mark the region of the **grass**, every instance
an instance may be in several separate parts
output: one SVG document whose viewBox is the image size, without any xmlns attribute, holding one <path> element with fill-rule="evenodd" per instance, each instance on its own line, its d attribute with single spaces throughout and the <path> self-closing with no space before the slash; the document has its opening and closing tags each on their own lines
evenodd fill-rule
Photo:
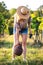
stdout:
<svg viewBox="0 0 43 65">
<path fill-rule="evenodd" d="M 17 55 L 16 60 L 15 58 L 14 62 L 10 62 L 12 61 L 11 57 L 12 59 L 12 51 L 11 53 L 12 49 L 13 48 L 0 48 L 0 65 L 1 65 L 2 62 L 2 65 L 3 65 L 3 63 L 7 65 L 13 65 L 11 64 L 15 65 L 13 64 L 17 65 L 43 65 L 43 49 L 41 49 L 35 48 L 37 49 L 31 48 L 27 48 L 27 56 L 26 54 L 27 58 L 27 62 L 23 62 L 23 58 L 22 55 L 18 57 Z M 27 64 L 25 64 L 25 63 L 26 63 Z"/>
<path fill-rule="evenodd" d="M 27 62 L 24 62 L 23 59 L 22 55 L 18 57 L 17 55 L 16 59 L 12 62 L 12 50 L 13 40 L 13 36 L 11 35 L 12 36 L 8 36 L 2 39 L 1 37 L 0 42 L 0 65 L 43 65 L 43 47 L 41 48 L 37 48 L 39 47 L 35 48 L 28 45 L 27 46 L 27 52 L 26 56 L 27 58 Z"/>
</svg>

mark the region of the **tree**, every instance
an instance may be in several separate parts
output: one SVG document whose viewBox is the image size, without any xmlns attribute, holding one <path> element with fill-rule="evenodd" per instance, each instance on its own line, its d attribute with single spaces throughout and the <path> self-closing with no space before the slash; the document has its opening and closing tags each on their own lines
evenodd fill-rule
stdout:
<svg viewBox="0 0 43 65">
<path fill-rule="evenodd" d="M 38 29 L 39 31 L 39 26 L 41 22 L 38 18 L 39 14 L 38 16 L 38 13 L 35 12 L 31 15 L 32 19 L 32 24 L 31 25 L 32 29 L 35 29 L 36 35 L 36 41 L 38 41 L 38 34 L 39 36 Z"/>
<path fill-rule="evenodd" d="M 4 1 L 0 2 L 0 11 L 4 17 L 5 19 L 10 18 L 10 15 L 9 10 L 6 9 L 6 6 L 4 2 L 2 2 Z"/>
<path fill-rule="evenodd" d="M 5 20 L 2 14 L 0 12 L 0 37 L 3 31 L 4 32 L 5 25 L 3 24 L 5 24 Z"/>
<path fill-rule="evenodd" d="M 9 13 L 12 15 L 14 15 L 16 11 L 16 9 L 12 8 L 13 9 L 9 10 Z"/>
<path fill-rule="evenodd" d="M 38 9 L 39 12 L 41 17 L 43 17 L 43 5 L 41 5 Z"/>
<path fill-rule="evenodd" d="M 10 17 L 9 9 L 8 11 L 6 8 L 6 6 L 4 2 L 2 2 L 4 1 L 0 2 L 0 35 L 3 33 L 4 36 L 4 30 L 6 27 L 6 19 L 9 19 Z"/>
</svg>

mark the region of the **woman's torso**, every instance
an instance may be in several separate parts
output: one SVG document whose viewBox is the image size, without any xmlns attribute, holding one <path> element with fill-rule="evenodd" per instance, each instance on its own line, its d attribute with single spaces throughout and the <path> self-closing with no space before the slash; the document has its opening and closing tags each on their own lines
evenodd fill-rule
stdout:
<svg viewBox="0 0 43 65">
<path fill-rule="evenodd" d="M 18 20 L 16 14 L 14 17 L 14 28 L 18 22 L 19 26 L 20 24 L 20 28 L 24 28 L 22 29 L 27 28 L 27 24 L 28 20 L 23 19 L 25 20 Z"/>
</svg>

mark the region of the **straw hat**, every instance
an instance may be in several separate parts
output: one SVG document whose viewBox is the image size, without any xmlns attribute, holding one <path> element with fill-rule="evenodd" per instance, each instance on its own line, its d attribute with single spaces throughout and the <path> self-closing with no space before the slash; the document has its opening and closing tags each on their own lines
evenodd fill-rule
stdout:
<svg viewBox="0 0 43 65">
<path fill-rule="evenodd" d="M 20 6 L 19 8 L 18 6 L 16 13 L 17 13 L 17 17 L 19 20 L 22 19 L 28 19 L 30 15 L 29 9 L 28 8 L 24 6 Z"/>
</svg>

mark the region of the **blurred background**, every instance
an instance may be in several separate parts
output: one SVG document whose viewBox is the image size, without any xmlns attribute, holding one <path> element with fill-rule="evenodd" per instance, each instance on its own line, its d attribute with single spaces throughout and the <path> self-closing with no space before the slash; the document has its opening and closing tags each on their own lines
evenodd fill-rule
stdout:
<svg viewBox="0 0 43 65">
<path fill-rule="evenodd" d="M 17 1 L 11 1 L 11 2 L 10 4 L 10 1 L 6 0 L 2 1 L 3 0 L 0 0 L 0 65 L 4 65 L 2 64 L 7 65 L 11 65 L 15 63 L 15 65 L 21 65 L 19 64 L 23 65 L 26 64 L 26 65 L 30 64 L 31 65 L 43 65 L 43 1 L 41 0 L 42 1 L 38 0 L 37 0 L 36 4 L 35 2 L 36 1 L 32 0 L 32 2 L 28 0 L 29 1 L 24 0 L 26 1 L 20 1 L 23 3 L 20 4 L 19 0 Z M 14 40 L 13 30 L 14 22 L 14 15 L 16 12 L 17 7 L 21 5 L 23 5 L 29 8 L 31 15 L 30 13 L 31 19 L 31 31 L 30 33 L 30 28 L 28 32 L 27 43 L 27 63 L 24 63 L 21 58 L 22 58 L 22 56 L 18 57 L 16 58 L 18 59 L 14 60 L 16 61 L 11 63 L 12 59 L 11 60 L 12 56 L 12 47 Z M 22 41 L 21 35 L 19 40 Z M 12 3 L 13 3 L 13 5 L 11 4 Z M 18 1 L 18 5 L 17 3 Z"/>
</svg>

